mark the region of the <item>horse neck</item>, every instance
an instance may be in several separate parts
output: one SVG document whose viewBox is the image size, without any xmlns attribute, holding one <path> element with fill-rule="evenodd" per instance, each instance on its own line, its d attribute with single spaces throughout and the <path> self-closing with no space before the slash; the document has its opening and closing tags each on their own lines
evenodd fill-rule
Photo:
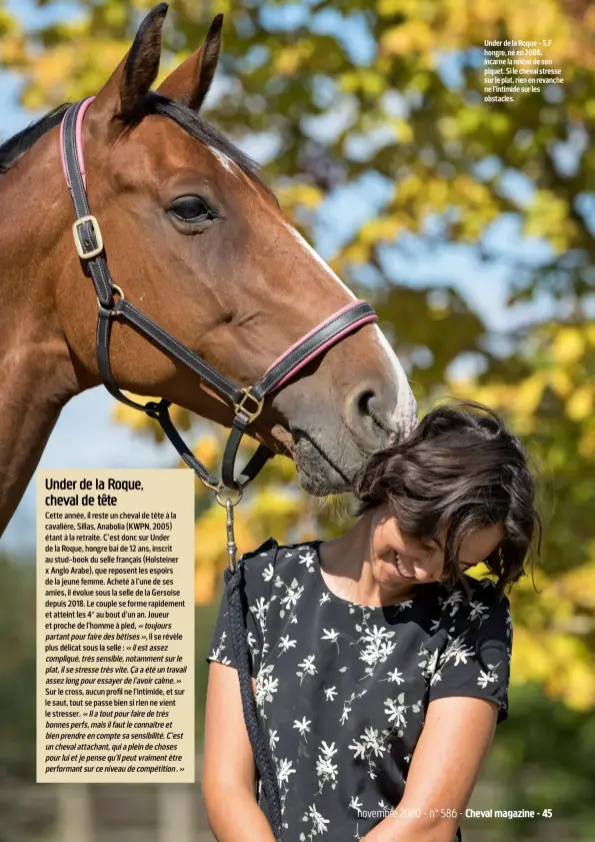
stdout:
<svg viewBox="0 0 595 842">
<path fill-rule="evenodd" d="M 60 177 L 56 137 L 43 137 L 9 172 L 0 177 L 0 294 L 3 305 L 0 310 L 0 467 L 0 536 L 14 512 L 31 478 L 62 408 L 68 400 L 80 390 L 55 307 L 55 289 L 58 278 L 57 244 L 63 231 L 66 202 L 61 194 L 65 189 Z"/>
</svg>

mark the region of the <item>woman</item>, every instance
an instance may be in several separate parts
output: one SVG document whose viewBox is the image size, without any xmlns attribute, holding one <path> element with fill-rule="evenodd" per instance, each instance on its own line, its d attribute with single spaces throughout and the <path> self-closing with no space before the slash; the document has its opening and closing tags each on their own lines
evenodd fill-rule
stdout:
<svg viewBox="0 0 595 842">
<path fill-rule="evenodd" d="M 373 455 L 353 484 L 360 503 L 357 523 L 338 539 L 280 546 L 272 538 L 243 558 L 251 666 L 259 718 L 276 772 L 283 810 L 283 842 L 304 842 L 320 835 L 331 842 L 364 839 L 369 842 L 448 842 L 461 838 L 459 826 L 493 737 L 495 726 L 507 718 L 512 629 L 505 586 L 525 575 L 524 564 L 539 522 L 534 503 L 534 486 L 523 447 L 494 414 L 473 403 L 457 407 L 441 406 L 427 414 L 409 439 Z M 203 787 L 209 821 L 219 842 L 273 842 L 266 801 L 255 789 L 255 767 L 245 726 L 224 596 L 213 638 L 207 702 Z M 483 561 L 494 577 L 480 581 L 464 574 Z"/>
</svg>

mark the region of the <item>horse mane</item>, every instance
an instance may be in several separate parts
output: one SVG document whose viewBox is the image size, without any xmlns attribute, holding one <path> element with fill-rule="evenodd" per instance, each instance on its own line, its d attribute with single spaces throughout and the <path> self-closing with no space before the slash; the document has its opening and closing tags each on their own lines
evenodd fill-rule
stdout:
<svg viewBox="0 0 595 842">
<path fill-rule="evenodd" d="M 258 177 L 260 167 L 254 160 L 240 150 L 219 131 L 188 107 L 157 93 L 151 93 L 144 99 L 129 126 L 131 128 L 149 114 L 158 114 L 169 118 L 198 141 L 223 153 L 239 167 L 251 179 L 257 182 L 276 201 L 273 193 Z M 54 109 L 0 145 L 0 175 L 7 172 L 25 152 L 29 150 L 43 135 L 60 123 L 70 103 L 65 103 Z"/>
<path fill-rule="evenodd" d="M 6 173 L 17 160 L 27 151 L 45 134 L 59 124 L 70 103 L 66 103 L 57 107 L 13 136 L 0 145 L 0 174 Z"/>
</svg>

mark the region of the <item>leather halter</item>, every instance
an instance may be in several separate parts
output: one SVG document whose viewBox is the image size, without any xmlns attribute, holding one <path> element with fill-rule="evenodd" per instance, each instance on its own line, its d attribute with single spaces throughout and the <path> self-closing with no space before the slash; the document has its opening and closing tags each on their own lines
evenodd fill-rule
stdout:
<svg viewBox="0 0 595 842">
<path fill-rule="evenodd" d="M 356 301 L 347 305 L 314 328 L 276 360 L 254 386 L 241 389 L 126 300 L 121 289 L 113 282 L 108 266 L 98 220 L 91 214 L 87 196 L 82 134 L 84 116 L 94 97 L 70 105 L 61 123 L 60 143 L 64 173 L 74 207 L 76 218 L 73 228 L 75 246 L 86 274 L 91 276 L 98 300 L 98 316 L 96 350 L 98 369 L 104 385 L 115 398 L 157 420 L 185 463 L 194 470 L 204 484 L 220 493 L 224 486 L 240 493 L 251 482 L 273 453 L 263 445 L 259 447 L 238 477 L 234 477 L 234 465 L 240 441 L 247 428 L 259 415 L 262 410 L 266 396 L 280 388 L 301 369 L 345 337 L 364 325 L 377 320 L 377 314 L 366 301 Z M 109 353 L 112 321 L 115 317 L 133 326 L 139 333 L 201 377 L 218 396 L 234 407 L 235 415 L 224 453 L 222 467 L 222 480 L 218 480 L 194 455 L 177 432 L 169 415 L 170 402 L 164 399 L 158 402 L 139 403 L 125 396 L 118 387 L 111 372 Z"/>
</svg>

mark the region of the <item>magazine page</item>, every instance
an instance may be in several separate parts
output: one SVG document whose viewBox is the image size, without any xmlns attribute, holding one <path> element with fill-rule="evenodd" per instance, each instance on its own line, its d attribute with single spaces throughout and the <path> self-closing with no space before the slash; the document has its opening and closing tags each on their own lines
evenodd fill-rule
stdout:
<svg viewBox="0 0 595 842">
<path fill-rule="evenodd" d="M 344 0 L 340 2 L 93 0 L 0 0 L 0 526 L 0 842 L 313 842 L 502 842 L 584 842 L 595 833 L 593 735 L 595 700 L 595 199 L 595 8 L 585 0 Z"/>
</svg>

